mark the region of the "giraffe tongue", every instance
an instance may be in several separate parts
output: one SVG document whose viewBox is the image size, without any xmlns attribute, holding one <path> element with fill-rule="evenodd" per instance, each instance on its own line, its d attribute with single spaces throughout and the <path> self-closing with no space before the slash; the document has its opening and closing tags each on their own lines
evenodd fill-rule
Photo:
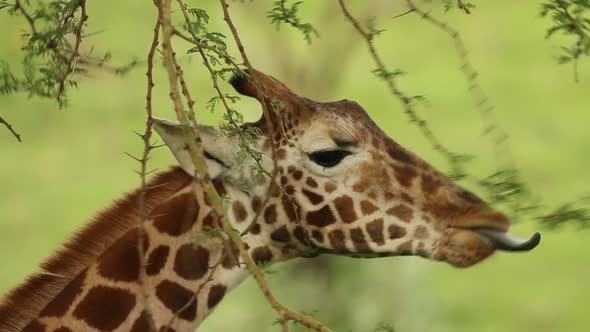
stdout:
<svg viewBox="0 0 590 332">
<path fill-rule="evenodd" d="M 475 232 L 487 238 L 493 242 L 496 249 L 506 251 L 511 251 L 515 252 L 522 251 L 529 251 L 535 248 L 539 244 L 541 239 L 541 235 L 539 232 L 535 232 L 531 238 L 527 240 L 518 238 L 511 235 L 505 232 L 489 229 L 483 228 L 478 229 L 474 229 Z"/>
</svg>

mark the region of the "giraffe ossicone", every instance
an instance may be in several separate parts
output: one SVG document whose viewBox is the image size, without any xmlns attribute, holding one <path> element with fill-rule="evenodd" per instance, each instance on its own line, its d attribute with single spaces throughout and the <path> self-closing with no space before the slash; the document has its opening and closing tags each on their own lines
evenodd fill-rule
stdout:
<svg viewBox="0 0 590 332">
<path fill-rule="evenodd" d="M 272 128 L 263 120 L 244 126 L 258 128 L 257 147 L 262 153 L 261 163 L 270 172 L 274 166 L 271 151 L 276 150 L 277 182 L 267 194 L 270 178 L 255 173 L 252 160 L 236 161 L 239 144 L 238 137 L 224 135 L 215 128 L 201 128 L 201 136 L 210 177 L 227 204 L 227 214 L 234 228 L 241 232 L 250 254 L 257 263 L 274 262 L 302 256 L 307 257 L 325 253 L 364 257 L 415 255 L 465 268 L 480 262 L 497 250 L 524 251 L 533 249 L 541 241 L 538 232 L 530 240 L 521 240 L 507 234 L 511 222 L 505 215 L 492 209 L 475 195 L 454 183 L 426 162 L 391 139 L 374 123 L 362 107 L 353 101 L 317 102 L 298 95 L 274 78 L 257 71 L 248 76 L 232 78 L 231 82 L 238 92 L 256 98 L 270 109 Z M 194 178 L 194 169 L 183 141 L 183 128 L 175 121 L 156 119 L 154 126 L 180 165 L 151 180 L 144 200 L 150 213 L 144 224 L 145 297 L 139 283 L 141 261 L 137 247 L 139 212 L 137 206 L 139 191 L 129 194 L 102 213 L 42 265 L 43 271 L 30 277 L 24 284 L 12 290 L 0 304 L 0 331 L 147 331 L 150 318 L 159 331 L 193 332 L 229 291 L 249 275 L 231 242 L 218 230 L 218 222 L 199 183 Z M 260 96 L 252 78 L 257 80 L 262 90 Z"/>
</svg>

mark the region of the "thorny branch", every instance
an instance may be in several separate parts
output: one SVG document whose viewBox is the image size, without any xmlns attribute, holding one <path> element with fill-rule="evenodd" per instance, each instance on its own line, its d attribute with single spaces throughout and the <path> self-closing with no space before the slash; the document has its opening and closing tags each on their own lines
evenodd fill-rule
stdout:
<svg viewBox="0 0 590 332">
<path fill-rule="evenodd" d="M 193 29 L 190 23 L 190 19 L 187 12 L 185 4 L 182 0 L 178 0 L 179 5 L 184 18 L 187 24 L 188 30 L 192 38 L 191 41 L 196 47 L 203 60 L 203 63 L 208 70 L 211 77 L 213 86 L 217 93 L 219 98 L 223 105 L 228 116 L 228 122 L 233 129 L 238 131 L 238 138 L 241 142 L 240 145 L 245 149 L 247 154 L 254 160 L 257 169 L 266 175 L 271 176 L 264 168 L 262 164 L 262 157 L 253 151 L 251 146 L 244 136 L 244 129 L 237 124 L 232 114 L 232 112 L 225 96 L 221 90 L 218 83 L 217 74 L 213 69 L 203 49 L 203 44 Z M 240 68 L 236 66 L 236 68 Z"/>
<path fill-rule="evenodd" d="M 457 0 L 457 4 L 458 8 L 463 10 L 466 14 L 471 14 L 471 12 L 469 8 L 463 1 L 464 0 Z"/>
<path fill-rule="evenodd" d="M 397 97 L 402 104 L 404 111 L 411 121 L 417 125 L 422 133 L 434 150 L 442 154 L 453 167 L 458 167 L 457 162 L 457 155 L 446 148 L 427 125 L 427 121 L 421 118 L 413 107 L 412 98 L 408 96 L 398 88 L 397 84 L 392 74 L 388 70 L 377 51 L 373 41 L 374 36 L 365 30 L 352 15 L 347 8 L 343 0 L 338 0 L 342 11 L 344 15 L 353 26 L 356 31 L 365 39 L 371 56 L 376 64 L 379 72 L 383 74 L 381 77 L 385 80 L 389 88 L 391 94 Z M 456 171 L 458 174 L 463 172 Z"/>
<path fill-rule="evenodd" d="M 0 124 L 3 124 L 12 134 L 19 142 L 22 142 L 20 134 L 19 134 L 13 129 L 12 125 L 5 120 L 5 119 L 0 116 Z"/>
<path fill-rule="evenodd" d="M 232 65 L 236 70 L 241 70 L 238 63 L 235 62 L 234 58 L 229 55 L 225 52 L 216 47 L 210 45 L 201 41 L 196 35 L 193 30 L 191 25 L 187 24 L 188 28 L 190 33 L 191 33 L 191 37 L 187 36 L 180 31 L 176 29 L 173 30 L 173 35 L 174 35 L 192 44 L 201 49 L 204 49 L 213 52 L 217 55 L 222 58 L 228 63 Z M 186 6 L 184 3 L 181 5 L 182 10 L 185 20 L 189 20 L 188 16 L 186 13 Z"/>
<path fill-rule="evenodd" d="M 314 320 L 297 313 L 292 312 L 279 304 L 271 293 L 261 272 L 250 256 L 239 234 L 228 221 L 223 205 L 223 201 L 215 189 L 208 174 L 198 127 L 194 127 L 193 130 L 185 130 L 184 136 L 188 151 L 195 168 L 195 180 L 199 180 L 224 231 L 236 246 L 246 266 L 271 304 L 283 317 L 301 322 L 307 326 L 321 332 L 329 332 L 330 330 Z M 157 4 L 162 20 L 162 45 L 164 64 L 167 73 L 170 86 L 170 96 L 173 102 L 177 120 L 186 128 L 190 127 L 189 123 L 184 114 L 181 99 L 178 88 L 178 74 L 173 62 L 173 51 L 171 43 L 171 38 L 173 34 L 173 29 L 171 21 L 171 0 L 163 0 Z M 221 1 L 224 6 L 224 15 L 228 20 L 227 3 Z"/>
<path fill-rule="evenodd" d="M 65 83 L 69 74 L 75 72 L 76 70 L 79 54 L 80 45 L 82 40 L 82 31 L 85 23 L 88 18 L 86 11 L 86 0 L 78 0 L 78 5 L 80 9 L 80 19 L 77 26 L 75 30 L 75 34 L 74 45 L 72 52 L 66 62 L 67 71 L 60 80 L 57 94 L 56 98 L 60 104 L 62 102 L 61 98 L 64 92 L 65 87 Z M 73 16 L 74 11 L 72 11 Z"/>
<path fill-rule="evenodd" d="M 140 161 L 141 168 L 139 173 L 141 181 L 141 189 L 138 202 L 140 218 L 138 228 L 138 250 L 140 261 L 139 278 L 140 288 L 148 324 L 149 332 L 156 332 L 157 330 L 153 316 L 150 303 L 148 300 L 148 291 L 145 283 L 147 263 L 144 244 L 145 240 L 145 235 L 144 222 L 148 219 L 147 210 L 145 206 L 145 197 L 148 189 L 147 184 L 146 177 L 148 173 L 147 169 L 147 165 L 149 158 L 149 153 L 155 148 L 151 143 L 152 129 L 153 125 L 152 108 L 152 93 L 154 85 L 153 76 L 153 65 L 154 57 L 159 41 L 159 34 L 161 23 L 161 18 L 159 14 L 154 29 L 152 43 L 147 56 L 147 70 L 146 74 L 147 78 L 146 107 L 146 128 L 144 134 L 140 135 L 144 143 L 144 147 L 142 157 Z"/>
<path fill-rule="evenodd" d="M 245 261 L 248 268 L 270 305 L 277 311 L 283 321 L 296 321 L 309 328 L 321 332 L 330 332 L 331 330 L 323 324 L 308 316 L 292 311 L 280 304 L 271 292 L 262 274 L 245 249 L 240 236 L 236 233 L 232 233 L 234 242 L 238 247 L 242 257 Z M 249 72 L 252 76 L 257 95 L 261 96 L 262 101 L 263 115 L 271 133 L 274 133 L 274 128 L 270 116 L 270 111 L 267 106 L 266 99 L 262 92 L 263 90 L 250 62 L 245 52 L 245 50 L 229 12 L 229 6 L 226 0 L 220 0 L 225 20 L 231 31 L 244 63 Z M 275 145 L 272 143 L 273 151 L 273 161 L 275 164 L 275 172 L 277 169 L 275 154 Z M 269 189 L 267 196 L 270 196 L 270 190 L 275 181 L 271 178 Z M 225 220 L 224 227 L 231 227 Z M 288 330 L 287 326 L 283 324 L 283 331 Z"/>
<path fill-rule="evenodd" d="M 34 36 L 38 34 L 35 23 L 31 16 L 22 5 L 20 1 L 21 0 L 15 0 L 15 8 L 21 12 L 21 13 L 25 18 L 29 25 Z"/>
<path fill-rule="evenodd" d="M 483 134 L 491 136 L 498 163 L 502 157 L 507 158 L 506 162 L 511 169 L 515 168 L 507 141 L 508 136 L 497 124 L 494 112 L 494 108 L 480 84 L 478 79 L 479 75 L 470 61 L 467 48 L 459 32 L 446 23 L 436 18 L 429 13 L 416 6 L 413 0 L 406 0 L 409 10 L 449 35 L 453 41 L 461 63 L 461 70 L 468 83 L 472 98 L 474 103 L 477 108 L 482 119 L 483 127 Z"/>
</svg>

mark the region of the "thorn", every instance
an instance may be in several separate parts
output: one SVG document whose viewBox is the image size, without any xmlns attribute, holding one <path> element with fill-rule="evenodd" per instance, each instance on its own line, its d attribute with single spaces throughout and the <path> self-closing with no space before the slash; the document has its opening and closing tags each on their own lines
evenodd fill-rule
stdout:
<svg viewBox="0 0 590 332">
<path fill-rule="evenodd" d="M 135 160 L 141 163 L 142 161 L 142 160 L 134 156 L 127 152 L 125 152 L 126 155 Z"/>
</svg>

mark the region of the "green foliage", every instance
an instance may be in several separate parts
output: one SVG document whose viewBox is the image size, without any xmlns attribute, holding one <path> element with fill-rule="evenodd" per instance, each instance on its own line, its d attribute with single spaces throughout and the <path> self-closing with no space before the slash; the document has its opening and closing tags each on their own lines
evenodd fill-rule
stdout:
<svg viewBox="0 0 590 332">
<path fill-rule="evenodd" d="M 209 20 L 209 16 L 207 12 L 205 10 L 197 8 L 187 8 L 188 13 L 192 15 L 196 20 L 197 21 L 190 21 L 191 27 L 196 33 L 200 33 L 206 31 L 206 25 L 208 24 Z M 185 29 L 189 30 L 188 29 L 188 28 L 185 22 Z"/>
<path fill-rule="evenodd" d="M 447 12 L 454 9 L 460 9 L 469 14 L 471 10 L 475 8 L 475 4 L 458 0 L 442 0 L 444 7 Z"/>
<path fill-rule="evenodd" d="M 318 31 L 309 23 L 303 23 L 298 15 L 299 11 L 299 7 L 304 1 L 296 1 L 289 6 L 286 0 L 275 0 L 272 9 L 267 13 L 267 17 L 270 19 L 271 23 L 275 24 L 277 29 L 279 29 L 281 24 L 284 23 L 290 25 L 301 32 L 309 45 L 312 41 L 312 36 L 319 37 Z"/>
<path fill-rule="evenodd" d="M 310 317 L 316 317 L 319 313 L 320 311 L 316 309 L 311 309 L 313 310 L 302 310 L 299 312 L 303 315 Z M 300 322 L 292 320 L 289 321 L 289 322 L 291 326 L 295 327 L 299 326 L 301 327 L 305 327 Z M 278 318 L 273 321 L 272 325 L 275 326 L 281 325 L 283 324 L 283 320 L 282 318 Z"/>
<path fill-rule="evenodd" d="M 583 207 L 578 206 L 580 202 L 567 203 L 562 204 L 546 215 L 540 216 L 536 218 L 539 222 L 545 225 L 550 228 L 554 228 L 558 227 L 562 225 L 566 222 L 574 222 L 578 223 L 580 227 L 590 227 L 590 209 Z M 581 200 L 588 200 L 586 198 Z"/>
<path fill-rule="evenodd" d="M 562 53 L 558 56 L 557 61 L 561 64 L 573 62 L 574 66 L 581 56 L 590 56 L 590 0 L 550 0 L 545 2 L 541 6 L 540 13 L 542 17 L 550 17 L 553 25 L 549 27 L 546 33 L 546 38 L 552 38 L 556 33 L 561 33 L 572 38 L 574 40 L 570 45 L 562 47 Z M 577 66 L 575 70 L 577 78 Z"/>
<path fill-rule="evenodd" d="M 89 67 L 103 67 L 110 58 L 109 52 L 98 58 L 93 57 L 90 51 L 83 55 L 81 47 L 84 37 L 83 30 L 88 18 L 86 14 L 86 0 L 53 0 L 48 3 L 40 2 L 28 9 L 18 0 L 11 2 L 3 0 L 0 3 L 0 10 L 7 9 L 8 15 L 23 17 L 28 24 L 28 28 L 22 32 L 21 36 L 23 43 L 22 72 L 18 74 L 8 66 L 6 62 L 2 61 L 0 71 L 0 93 L 5 94 L 17 92 L 26 92 L 31 97 L 41 97 L 55 99 L 60 107 L 64 106 L 67 102 L 67 93 L 69 89 L 78 87 L 74 75 L 87 73 Z M 121 67 L 111 68 L 116 74 L 124 74 L 137 65 L 138 61 L 134 60 L 128 64 Z"/>
<path fill-rule="evenodd" d="M 376 77 L 387 81 L 388 80 L 401 76 L 405 75 L 408 73 L 400 69 L 393 70 L 389 70 L 384 68 L 377 68 L 373 70 L 372 71 L 372 72 Z"/>
<path fill-rule="evenodd" d="M 395 332 L 395 330 L 393 326 L 389 323 L 385 322 L 379 322 L 374 329 L 374 332 Z"/>
<path fill-rule="evenodd" d="M 386 31 L 383 29 L 378 29 L 376 25 L 376 18 L 377 17 L 373 16 L 371 17 L 370 17 L 366 24 L 366 29 L 367 33 L 371 39 L 372 39 Z"/>
</svg>

